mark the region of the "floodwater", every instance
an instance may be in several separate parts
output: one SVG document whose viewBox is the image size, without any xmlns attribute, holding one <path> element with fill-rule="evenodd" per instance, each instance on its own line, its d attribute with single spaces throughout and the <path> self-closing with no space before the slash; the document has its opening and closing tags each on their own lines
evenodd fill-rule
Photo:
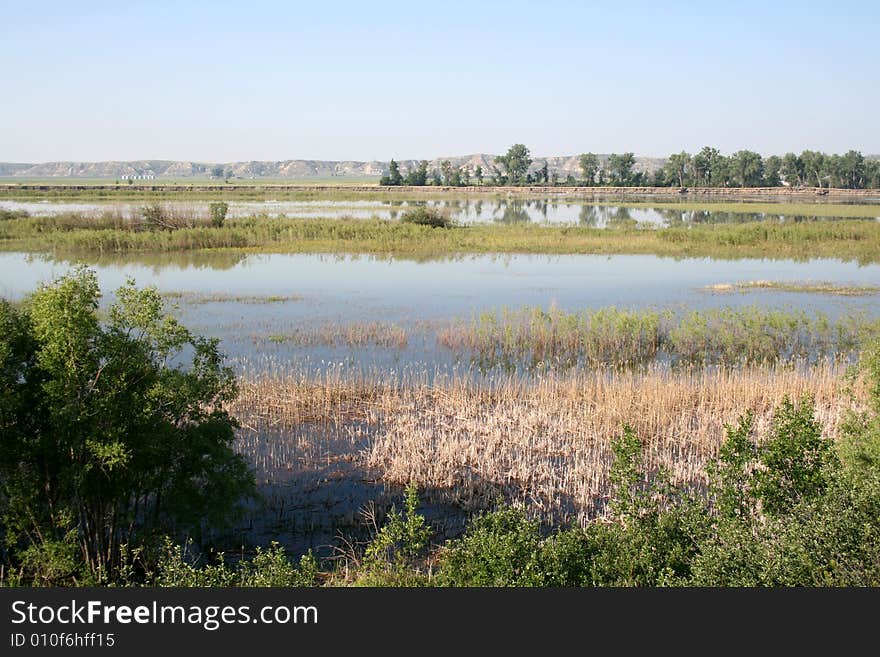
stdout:
<svg viewBox="0 0 880 657">
<path fill-rule="evenodd" d="M 193 262 L 185 255 L 138 263 L 137 259 L 92 263 L 107 301 L 129 277 L 142 286 L 153 285 L 165 294 L 179 319 L 196 333 L 220 338 L 223 350 L 237 367 L 260 370 L 296 363 L 298 367 L 318 371 L 342 364 L 364 371 L 447 370 L 460 366 L 455 356 L 437 345 L 437 330 L 455 319 L 468 321 L 484 311 L 531 306 L 574 312 L 610 306 L 629 309 L 681 310 L 754 305 L 821 312 L 832 318 L 855 314 L 880 317 L 880 294 L 852 297 L 762 289 L 719 293 L 705 288 L 712 285 L 763 280 L 792 282 L 825 281 L 843 285 L 878 285 L 880 266 L 826 259 L 806 261 L 750 259 L 666 258 L 648 255 L 479 255 L 424 261 L 369 256 L 293 254 L 240 255 L 222 254 L 215 260 L 206 256 Z M 17 299 L 73 268 L 74 262 L 16 253 L 0 253 L 0 296 Z"/>
<path fill-rule="evenodd" d="M 636 223 L 648 226 L 661 226 L 708 223 L 739 223 L 764 220 L 771 217 L 789 220 L 807 220 L 813 217 L 758 213 L 736 213 L 707 210 L 682 210 L 671 208 L 632 208 L 594 203 L 587 200 L 551 198 L 543 199 L 495 198 L 482 199 L 357 201 L 230 200 L 227 216 L 233 218 L 254 216 L 304 218 L 376 218 L 386 220 L 397 219 L 406 210 L 419 206 L 431 206 L 444 212 L 456 221 L 464 224 L 485 223 L 533 223 L 600 227 Z M 34 216 L 46 216 L 73 213 L 96 217 L 108 212 L 127 218 L 139 217 L 148 201 L 104 201 L 72 202 L 0 200 L 0 210 L 25 211 Z M 173 212 L 197 216 L 209 217 L 209 201 L 162 201 L 161 205 Z M 875 219 L 880 220 L 880 204 Z M 822 217 L 823 220 L 833 220 L 837 217 Z"/>
</svg>

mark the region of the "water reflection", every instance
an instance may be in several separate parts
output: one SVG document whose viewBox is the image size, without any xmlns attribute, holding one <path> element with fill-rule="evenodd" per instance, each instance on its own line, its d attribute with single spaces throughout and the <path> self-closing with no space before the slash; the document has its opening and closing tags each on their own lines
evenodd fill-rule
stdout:
<svg viewBox="0 0 880 657">
<path fill-rule="evenodd" d="M 535 307 L 573 312 L 608 307 L 639 309 L 700 309 L 747 306 L 796 307 L 837 318 L 866 313 L 872 317 L 880 316 L 880 295 L 849 297 L 754 288 L 720 293 L 718 284 L 760 280 L 783 281 L 821 280 L 846 285 L 875 285 L 880 278 L 880 265 L 865 266 L 831 259 L 804 262 L 753 259 L 717 261 L 706 258 L 672 259 L 646 255 L 593 256 L 527 255 L 468 255 L 424 261 L 352 255 L 182 253 L 90 259 L 85 262 L 96 269 L 106 303 L 129 276 L 140 285 L 155 285 L 177 308 L 181 321 L 196 332 L 220 338 L 223 350 L 235 361 L 259 368 L 294 363 L 319 371 L 336 362 L 355 368 L 397 373 L 459 367 L 452 354 L 437 347 L 438 331 L 452 319 L 468 320 L 490 309 Z M 66 272 L 77 263 L 18 253 L 0 253 L 0 297 L 18 299 Z M 583 214 L 585 221 L 626 221 L 632 218 L 613 209 L 593 208 Z"/>
<path fill-rule="evenodd" d="M 507 197 L 413 200 L 391 199 L 387 200 L 311 201 L 281 200 L 255 201 L 230 200 L 228 214 L 230 218 L 252 217 L 331 218 L 349 217 L 353 218 L 395 220 L 408 209 L 420 206 L 436 207 L 460 223 L 498 223 L 502 224 L 535 223 L 578 225 L 602 228 L 637 224 L 656 227 L 724 223 L 742 223 L 767 220 L 800 222 L 844 218 L 771 213 L 743 213 L 708 209 L 692 210 L 664 207 L 628 207 L 606 202 L 558 198 L 528 199 Z M 23 210 L 34 215 L 52 215 L 72 213 L 98 217 L 107 214 L 128 218 L 140 215 L 146 202 L 99 202 L 64 203 L 0 200 L 0 209 L 13 211 Z M 163 205 L 174 211 L 207 217 L 209 201 L 164 201 Z"/>
</svg>

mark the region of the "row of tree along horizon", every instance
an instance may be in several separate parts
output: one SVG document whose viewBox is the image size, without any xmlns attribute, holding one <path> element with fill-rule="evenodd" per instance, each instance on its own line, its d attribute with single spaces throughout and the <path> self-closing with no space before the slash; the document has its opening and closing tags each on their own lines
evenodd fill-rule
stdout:
<svg viewBox="0 0 880 657">
<path fill-rule="evenodd" d="M 391 160 L 388 174 L 380 179 L 380 184 L 388 186 L 470 186 L 539 185 L 694 187 L 775 187 L 780 186 L 842 188 L 853 189 L 880 188 L 880 160 L 865 158 L 860 152 L 851 150 L 842 155 L 806 150 L 799 154 L 791 153 L 764 157 L 754 151 L 740 150 L 727 157 L 708 145 L 693 155 L 684 151 L 670 155 L 663 166 L 652 173 L 635 170 L 635 153 L 611 154 L 605 159 L 594 153 L 580 154 L 580 179 L 570 174 L 563 178 L 555 171 L 550 171 L 546 160 L 541 168 L 532 171 L 533 158 L 524 144 L 513 144 L 504 155 L 495 157 L 491 171 L 485 171 L 481 165 L 456 167 L 448 160 L 440 161 L 440 168 L 431 168 L 425 159 L 404 174 L 395 160 Z"/>
</svg>

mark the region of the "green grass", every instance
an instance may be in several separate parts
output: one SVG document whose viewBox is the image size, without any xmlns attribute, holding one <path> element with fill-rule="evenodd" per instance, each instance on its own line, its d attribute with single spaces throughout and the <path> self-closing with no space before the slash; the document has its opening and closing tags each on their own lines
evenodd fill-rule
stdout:
<svg viewBox="0 0 880 657">
<path fill-rule="evenodd" d="M 60 220 L 45 221 L 41 218 L 19 218 L 0 222 L 0 250 L 52 253 L 58 255 L 91 255 L 176 252 L 203 250 L 236 250 L 245 252 L 304 253 L 359 253 L 420 258 L 460 254 L 501 253 L 591 254 L 651 254 L 674 257 L 810 259 L 824 257 L 870 263 L 880 262 L 880 223 L 855 220 L 812 222 L 760 222 L 646 229 L 628 226 L 610 229 L 569 226 L 546 226 L 530 224 L 460 226 L 439 230 L 430 227 L 391 221 L 347 219 L 284 219 L 254 218 L 231 220 L 221 228 L 202 226 L 172 230 L 138 230 L 114 227 L 111 221 L 103 229 L 84 229 L 75 222 L 65 228 Z"/>
<path fill-rule="evenodd" d="M 665 359 L 680 365 L 726 365 L 769 364 L 806 359 L 843 357 L 855 354 L 863 345 L 880 336 L 880 320 L 859 315 L 833 320 L 821 313 L 750 306 L 742 308 L 722 308 L 676 313 L 670 310 L 629 310 L 612 307 L 573 313 L 530 307 L 485 312 L 467 321 L 456 321 L 437 335 L 439 344 L 457 353 L 468 355 L 482 367 L 532 368 L 549 369 L 583 366 L 634 367 Z"/>
<path fill-rule="evenodd" d="M 205 293 L 186 290 L 162 291 L 162 297 L 170 301 L 187 303 L 193 305 L 198 305 L 210 303 L 228 303 L 261 304 L 284 303 L 290 301 L 301 301 L 304 297 L 296 295 L 235 295 L 218 292 Z"/>
</svg>

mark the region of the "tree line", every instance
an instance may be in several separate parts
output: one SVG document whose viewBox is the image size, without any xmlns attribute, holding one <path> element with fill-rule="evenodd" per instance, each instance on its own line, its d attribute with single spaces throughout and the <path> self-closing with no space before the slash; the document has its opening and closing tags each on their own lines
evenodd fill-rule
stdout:
<svg viewBox="0 0 880 657">
<path fill-rule="evenodd" d="M 522 144 L 513 144 L 505 154 L 495 157 L 491 170 L 485 171 L 481 165 L 456 167 L 448 160 L 441 161 L 439 167 L 430 168 L 425 159 L 404 174 L 395 160 L 391 160 L 388 174 L 380 179 L 380 184 L 387 186 L 465 186 L 550 185 L 554 186 L 677 187 L 803 187 L 865 189 L 880 189 L 880 159 L 868 159 L 859 151 L 851 150 L 841 155 L 808 150 L 764 157 L 755 151 L 741 150 L 728 156 L 708 145 L 695 154 L 684 151 L 667 156 L 664 165 L 651 173 L 637 169 L 634 153 L 613 153 L 606 157 L 591 153 L 584 153 L 579 156 L 580 178 L 568 173 L 564 178 L 556 171 L 551 171 L 546 161 L 537 170 L 532 167 L 534 161 L 528 148 Z"/>
</svg>

